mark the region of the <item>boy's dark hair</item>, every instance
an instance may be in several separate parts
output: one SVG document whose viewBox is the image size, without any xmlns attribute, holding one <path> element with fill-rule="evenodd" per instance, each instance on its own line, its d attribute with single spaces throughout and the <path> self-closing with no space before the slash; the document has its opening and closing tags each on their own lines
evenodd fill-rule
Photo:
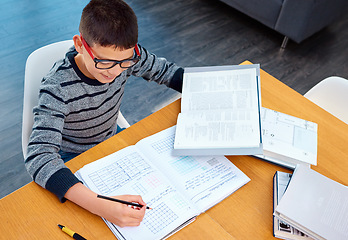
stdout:
<svg viewBox="0 0 348 240">
<path fill-rule="evenodd" d="M 105 47 L 110 46 L 115 46 L 115 48 L 120 48 L 121 50 L 128 49 L 135 46 L 138 40 L 138 31 L 137 18 L 134 12 L 128 4 L 121 0 L 91 0 L 83 10 L 80 23 L 79 30 L 86 42 L 91 46 L 98 44 Z"/>
</svg>

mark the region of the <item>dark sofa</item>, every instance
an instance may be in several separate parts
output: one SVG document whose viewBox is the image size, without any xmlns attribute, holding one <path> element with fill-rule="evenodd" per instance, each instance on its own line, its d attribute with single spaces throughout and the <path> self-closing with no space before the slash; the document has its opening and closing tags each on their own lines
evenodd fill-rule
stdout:
<svg viewBox="0 0 348 240">
<path fill-rule="evenodd" d="M 282 34 L 285 36 L 282 47 L 285 47 L 288 39 L 291 39 L 296 42 L 299 43 L 328 25 L 347 11 L 348 0 L 220 0 L 223 2 L 251 17 Z"/>
</svg>

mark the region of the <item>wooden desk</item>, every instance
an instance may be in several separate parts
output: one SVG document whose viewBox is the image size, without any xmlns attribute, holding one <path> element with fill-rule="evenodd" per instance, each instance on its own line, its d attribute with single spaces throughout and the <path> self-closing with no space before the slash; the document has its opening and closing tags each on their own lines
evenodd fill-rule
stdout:
<svg viewBox="0 0 348 240">
<path fill-rule="evenodd" d="M 251 178 L 251 181 L 220 203 L 198 217 L 196 221 L 174 235 L 170 239 L 271 239 L 273 235 L 272 224 L 273 174 L 278 170 L 290 172 L 286 169 L 252 157 L 244 156 L 229 156 L 230 160 L 247 175 Z M 116 239 L 102 220 L 96 216 L 68 201 L 62 205 L 55 196 L 34 183 L 30 183 L 0 200 L 0 227 L 1 239 L 72 239 L 60 231 L 56 224 L 63 224 L 78 232 L 88 239 Z M 318 166 L 312 166 L 315 170 L 330 178 L 348 186 L 348 125 L 344 123 L 317 106 L 264 71 L 261 72 L 262 106 L 269 108 L 318 123 Z M 176 124 L 176 119 L 180 109 L 180 99 L 141 121 L 115 136 L 84 153 L 66 164 L 74 172 L 84 165 L 125 147 L 135 143 L 139 140 Z"/>
</svg>

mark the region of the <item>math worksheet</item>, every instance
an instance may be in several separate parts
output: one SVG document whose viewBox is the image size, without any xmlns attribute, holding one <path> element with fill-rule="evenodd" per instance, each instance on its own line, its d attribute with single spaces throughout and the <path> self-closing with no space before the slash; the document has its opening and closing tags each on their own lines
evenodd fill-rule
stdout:
<svg viewBox="0 0 348 240">
<path fill-rule="evenodd" d="M 194 220 L 196 216 L 218 203 L 249 181 L 250 179 L 226 158 L 222 156 L 206 156 L 202 157 L 182 156 L 174 156 L 172 153 L 174 141 L 175 127 L 173 127 L 141 140 L 136 145 L 127 147 L 119 151 L 87 165 L 80 169 L 76 174 L 89 188 L 101 195 L 112 196 L 127 194 L 141 195 L 143 199 L 152 210 L 147 210 L 143 221 L 139 227 L 129 227 L 119 228 L 107 221 L 106 222 L 115 235 L 120 239 L 160 239 L 171 234 Z"/>
</svg>

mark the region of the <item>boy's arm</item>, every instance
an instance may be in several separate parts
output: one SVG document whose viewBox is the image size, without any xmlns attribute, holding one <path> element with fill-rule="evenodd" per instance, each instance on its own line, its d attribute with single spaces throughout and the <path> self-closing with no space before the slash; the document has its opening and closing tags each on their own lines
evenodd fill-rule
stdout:
<svg viewBox="0 0 348 240">
<path fill-rule="evenodd" d="M 39 104 L 33 109 L 34 117 L 34 122 L 31 135 L 29 140 L 27 157 L 25 160 L 25 166 L 28 172 L 34 181 L 42 187 L 47 189 L 56 195 L 63 203 L 64 199 L 64 196 L 68 189 L 79 182 L 79 181 L 71 171 L 65 165 L 58 152 L 60 148 L 62 139 L 62 134 L 65 117 L 68 112 L 67 106 L 65 105 L 61 88 L 56 84 L 52 84 L 50 81 L 46 80 L 46 84 L 41 85 L 39 96 Z"/>
<path fill-rule="evenodd" d="M 65 198 L 71 201 L 92 213 L 104 218 L 113 223 L 121 227 L 128 226 L 138 226 L 142 220 L 144 216 L 146 208 L 146 204 L 145 203 L 140 196 L 134 195 L 128 195 L 116 196 L 115 198 L 121 199 L 126 201 L 138 203 L 144 206 L 140 209 L 131 208 L 124 204 L 114 202 L 106 200 L 99 198 L 97 198 L 97 194 L 92 191 L 85 186 L 81 183 L 77 183 L 69 189 L 65 195 Z"/>
<path fill-rule="evenodd" d="M 148 81 L 154 81 L 160 84 L 164 84 L 169 87 L 179 92 L 182 92 L 182 85 L 184 69 L 178 66 L 174 63 L 168 61 L 164 58 L 158 57 L 154 54 L 149 52 L 145 48 L 138 44 L 141 56 L 140 61 L 132 68 L 128 70 L 132 72 L 130 74 L 135 76 L 142 77 Z"/>
<path fill-rule="evenodd" d="M 25 162 L 27 169 L 34 181 L 56 195 L 62 202 L 68 199 L 80 206 L 93 213 L 105 218 L 110 221 L 120 226 L 135 226 L 139 225 L 145 214 L 145 207 L 139 210 L 130 208 L 125 205 L 97 198 L 97 194 L 93 192 L 83 185 L 70 170 L 65 165 L 58 153 L 61 141 L 61 130 L 64 123 L 63 112 L 44 107 L 42 105 L 35 108 L 35 119 L 32 133 L 28 148 L 28 156 Z M 140 203 L 141 205 L 145 205 L 140 196 L 131 196 L 127 195 L 117 197 L 127 201 Z"/>
</svg>

